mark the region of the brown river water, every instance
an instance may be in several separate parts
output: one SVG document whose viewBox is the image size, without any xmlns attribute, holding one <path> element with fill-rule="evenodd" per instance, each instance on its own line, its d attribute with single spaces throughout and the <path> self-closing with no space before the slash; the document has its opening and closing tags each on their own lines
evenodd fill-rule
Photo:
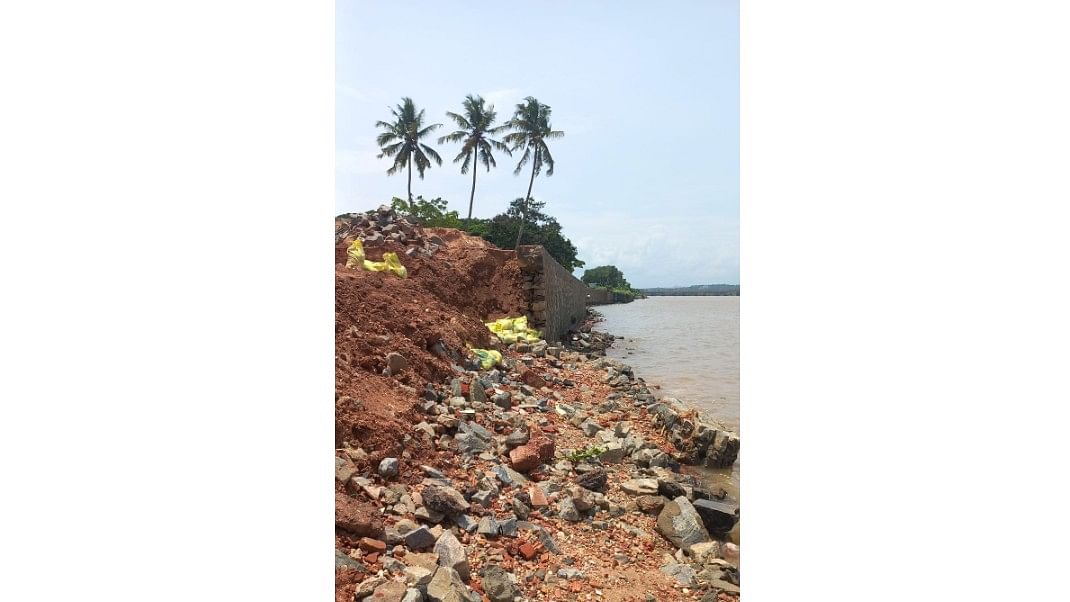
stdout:
<svg viewBox="0 0 1070 602">
<path fill-rule="evenodd" d="M 636 374 L 649 384 L 660 386 L 659 396 L 675 397 L 707 414 L 710 419 L 739 434 L 739 297 L 719 296 L 683 296 L 679 297 L 651 297 L 629 303 L 594 307 L 605 319 L 596 328 L 618 336 L 607 354 L 632 366 Z M 688 468 L 708 482 L 724 487 L 734 499 L 739 500 L 739 459 L 731 469 L 719 470 Z"/>
</svg>

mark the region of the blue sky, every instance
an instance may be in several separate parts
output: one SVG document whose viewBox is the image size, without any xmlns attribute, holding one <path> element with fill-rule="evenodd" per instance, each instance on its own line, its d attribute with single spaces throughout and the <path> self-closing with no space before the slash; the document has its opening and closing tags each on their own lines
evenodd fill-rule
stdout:
<svg viewBox="0 0 1070 602">
<path fill-rule="evenodd" d="M 413 174 L 413 194 L 446 199 L 464 217 L 472 179 L 451 162 L 459 145 L 436 145 L 437 136 L 454 129 L 444 112 L 459 112 L 465 94 L 477 93 L 496 105 L 500 121 L 506 120 L 523 97 L 531 95 L 552 107 L 552 126 L 567 135 L 550 143 L 556 161 L 555 176 L 536 178 L 532 196 L 547 203 L 545 211 L 557 218 L 588 267 L 616 264 L 635 287 L 739 282 L 739 36 L 738 1 L 496 3 L 492 2 L 339 2 L 336 11 L 336 208 L 339 213 L 370 209 L 406 193 L 406 175 L 386 176 L 390 159 L 377 159 L 375 121 L 390 119 L 389 108 L 410 95 L 431 123 L 444 124 L 431 141 L 444 159 L 420 180 Z M 513 176 L 516 159 L 499 154 L 497 169 L 478 173 L 474 216 L 492 217 L 525 192 L 530 171 Z"/>
</svg>

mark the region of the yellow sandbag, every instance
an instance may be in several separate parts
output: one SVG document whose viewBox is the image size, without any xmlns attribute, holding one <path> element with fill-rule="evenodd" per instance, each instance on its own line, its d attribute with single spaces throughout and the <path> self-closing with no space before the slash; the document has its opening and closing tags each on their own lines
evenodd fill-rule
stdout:
<svg viewBox="0 0 1070 602">
<path fill-rule="evenodd" d="M 353 241 L 347 250 L 348 260 L 347 258 L 346 268 L 363 267 L 365 260 L 365 254 L 360 239 L 354 239 Z"/>
<path fill-rule="evenodd" d="M 489 369 L 495 365 L 499 365 L 502 360 L 502 356 L 500 352 L 494 350 L 490 350 L 474 348 L 470 350 L 479 358 L 480 362 L 481 368 L 485 370 Z"/>
<path fill-rule="evenodd" d="M 379 262 L 375 262 L 364 259 L 362 265 L 365 270 L 379 272 L 386 271 L 390 271 L 402 278 L 407 278 L 407 269 L 401 263 L 395 252 L 387 252 L 383 254 L 383 261 Z"/>
<path fill-rule="evenodd" d="M 498 337 L 504 344 L 511 344 L 518 341 L 535 342 L 541 340 L 541 333 L 534 329 L 528 327 L 528 321 L 527 316 L 521 316 L 514 318 L 502 318 L 495 321 L 485 323 L 488 329 Z"/>
</svg>

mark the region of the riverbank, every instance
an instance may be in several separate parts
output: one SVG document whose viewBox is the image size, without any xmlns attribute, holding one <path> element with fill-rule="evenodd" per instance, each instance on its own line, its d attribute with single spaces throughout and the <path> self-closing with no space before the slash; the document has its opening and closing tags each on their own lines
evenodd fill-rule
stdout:
<svg viewBox="0 0 1070 602">
<path fill-rule="evenodd" d="M 479 249 L 473 241 L 441 235 L 428 246 L 429 234 L 413 228 L 407 237 L 418 243 L 398 249 L 409 271 L 408 279 L 336 266 L 336 356 L 336 602 L 360 600 L 724 600 L 738 599 L 738 547 L 724 539 L 738 519 L 738 509 L 726 494 L 681 471 L 682 464 L 731 464 L 738 450 L 738 438 L 697 421 L 693 411 L 673 400 L 662 400 L 624 364 L 603 355 L 613 338 L 583 325 L 563 345 L 544 341 L 499 347 L 481 321 L 514 310 L 522 281 L 513 259 Z M 502 351 L 500 364 L 483 368 L 465 350 L 465 342 Z"/>
</svg>

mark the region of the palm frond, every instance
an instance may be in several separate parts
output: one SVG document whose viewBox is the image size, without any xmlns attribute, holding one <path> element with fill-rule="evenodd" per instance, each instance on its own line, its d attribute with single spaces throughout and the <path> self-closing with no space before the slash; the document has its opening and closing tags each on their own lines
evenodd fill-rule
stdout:
<svg viewBox="0 0 1070 602">
<path fill-rule="evenodd" d="M 424 153 L 431 157 L 440 167 L 442 163 L 442 160 L 438 153 L 431 147 L 425 144 L 418 145 L 423 149 Z"/>
</svg>

